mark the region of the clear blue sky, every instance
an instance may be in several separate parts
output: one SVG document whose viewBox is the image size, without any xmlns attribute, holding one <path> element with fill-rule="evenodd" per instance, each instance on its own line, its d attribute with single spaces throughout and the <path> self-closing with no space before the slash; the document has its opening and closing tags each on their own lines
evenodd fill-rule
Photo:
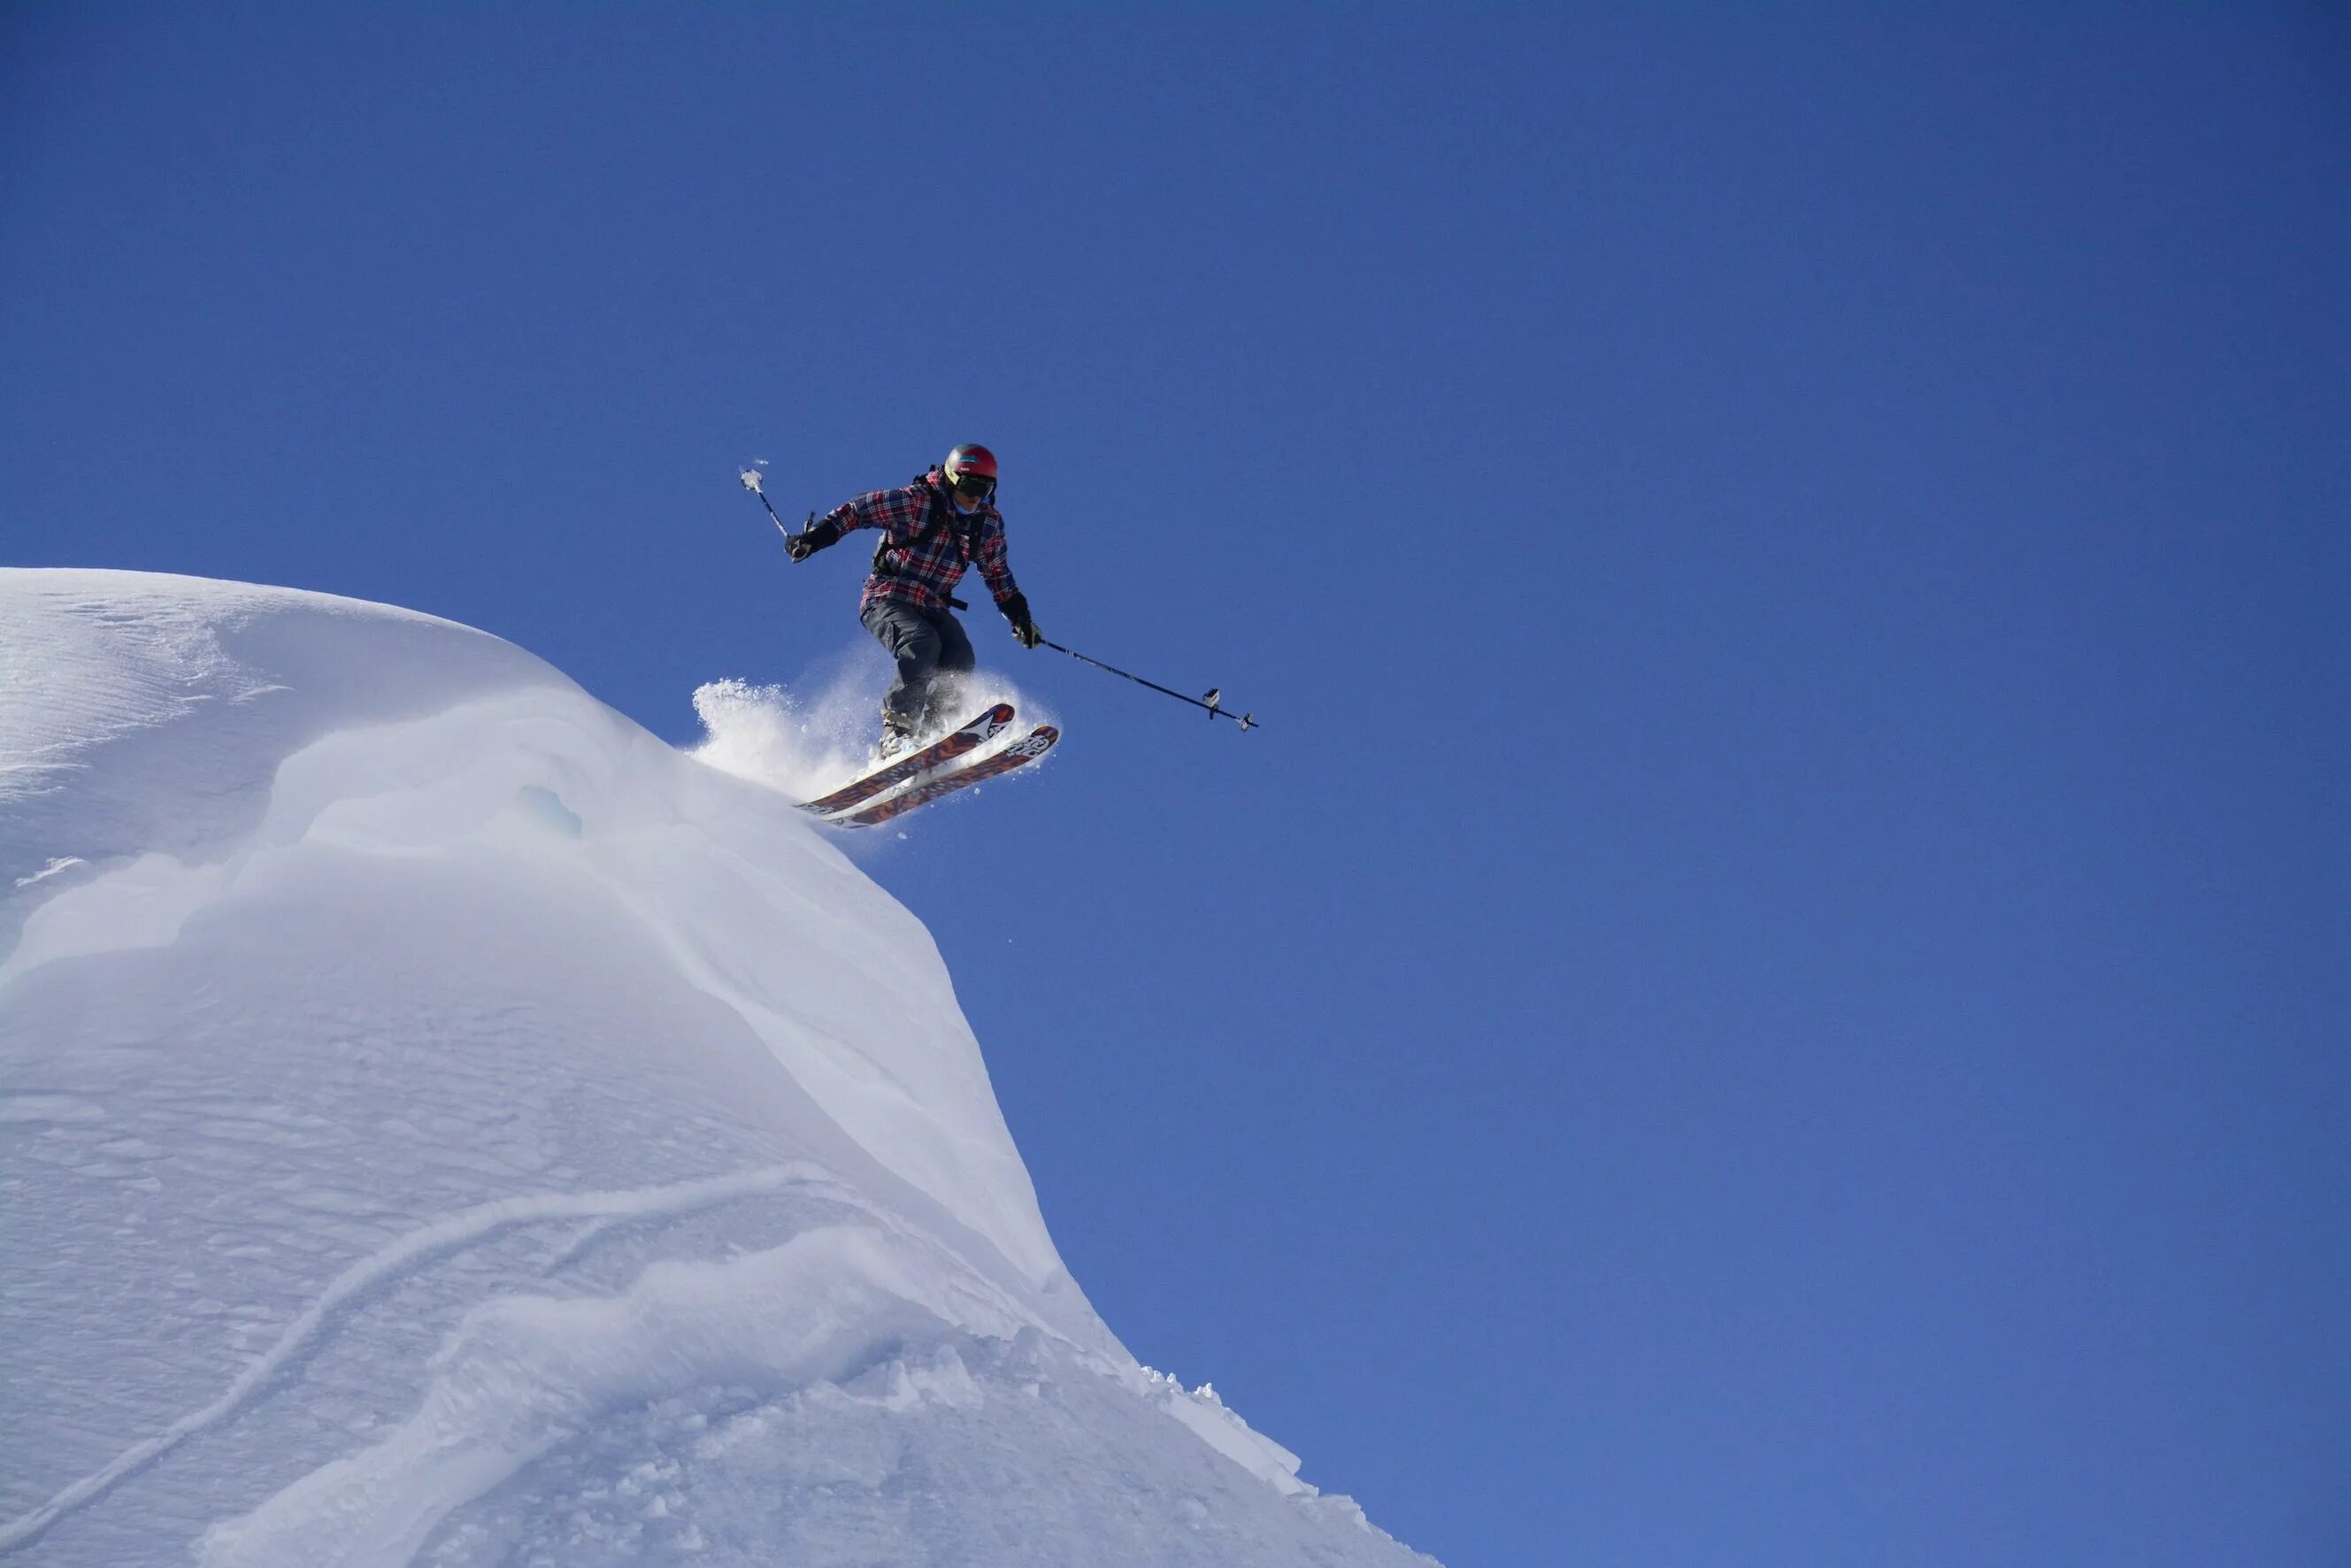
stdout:
<svg viewBox="0 0 2351 1568">
<path fill-rule="evenodd" d="M 972 621 L 981 653 L 1050 699 L 1070 737 L 1037 781 L 921 816 L 868 862 L 937 933 L 1063 1252 L 1107 1319 L 1143 1359 L 1220 1391 L 1398 1536 L 1462 1568 L 1481 1564 L 2307 1563 L 2344 1561 L 2351 817 L 2346 817 L 2351 26 L 2325 6 L 1401 7 L 242 6 L 17 4 L 0 16 L 0 560 L 174 570 L 329 590 L 447 614 L 523 643 L 664 737 L 692 739 L 697 683 L 793 680 L 855 644 L 856 550 L 792 567 L 732 475 L 757 456 L 789 516 L 904 477 L 961 439 L 998 449 L 1015 567 L 1049 635 L 1184 688 L 1217 684 L 1266 724 L 1249 737 Z"/>
</svg>

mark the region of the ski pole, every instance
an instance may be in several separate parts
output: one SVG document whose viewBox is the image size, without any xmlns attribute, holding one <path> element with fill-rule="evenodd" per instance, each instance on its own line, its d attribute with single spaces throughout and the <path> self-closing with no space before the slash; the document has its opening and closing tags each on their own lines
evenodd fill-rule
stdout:
<svg viewBox="0 0 2351 1568">
<path fill-rule="evenodd" d="M 1039 644 L 1056 650 L 1080 661 L 1207 711 L 1213 718 L 1222 716 L 1235 719 L 1244 733 L 1259 725 L 1250 713 L 1234 716 L 1221 706 L 1221 688 L 1212 688 L 1200 698 L 1195 698 L 1095 659 L 1047 639 L 1040 637 Z"/>
<path fill-rule="evenodd" d="M 762 487 L 760 476 L 756 468 L 747 468 L 741 472 L 739 478 L 745 488 L 756 496 L 788 541 L 793 537 L 785 522 L 775 511 Z M 814 514 L 811 513 L 810 521 L 813 523 Z"/>
</svg>

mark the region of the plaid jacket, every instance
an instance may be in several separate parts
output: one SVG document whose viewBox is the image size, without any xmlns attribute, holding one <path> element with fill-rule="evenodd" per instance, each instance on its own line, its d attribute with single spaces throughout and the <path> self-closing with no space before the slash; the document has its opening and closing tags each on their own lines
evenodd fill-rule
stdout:
<svg viewBox="0 0 2351 1568">
<path fill-rule="evenodd" d="M 822 520 L 839 523 L 844 533 L 867 527 L 883 530 L 890 544 L 878 570 L 864 581 L 860 612 L 876 599 L 896 599 L 927 608 L 948 609 L 948 599 L 970 565 L 977 565 L 999 607 L 1019 591 L 1009 569 L 1003 519 L 992 504 L 967 517 L 956 513 L 944 493 L 942 473 L 935 468 L 904 487 L 864 494 L 834 509 Z M 930 538 L 916 545 L 935 506 L 941 520 Z"/>
</svg>

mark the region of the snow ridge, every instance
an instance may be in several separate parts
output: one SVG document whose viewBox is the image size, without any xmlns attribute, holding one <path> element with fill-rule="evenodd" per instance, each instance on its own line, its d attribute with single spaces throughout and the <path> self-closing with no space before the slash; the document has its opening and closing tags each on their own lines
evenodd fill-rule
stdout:
<svg viewBox="0 0 2351 1568">
<path fill-rule="evenodd" d="M 776 789 L 669 747 L 521 650 L 448 622 L 315 594 L 139 574 L 0 570 L 0 1184 L 10 1215 L 0 1233 L 0 1560 L 91 1568 L 202 1562 L 212 1568 L 824 1563 L 1393 1565 L 1423 1562 L 1298 1477 L 1299 1459 L 1221 1404 L 1137 1365 L 1064 1270 L 930 936 Z"/>
<path fill-rule="evenodd" d="M 840 1226 L 806 1233 L 781 1247 L 729 1261 L 656 1264 L 624 1295 L 594 1301 L 511 1295 L 475 1308 L 436 1363 L 437 1375 L 418 1413 L 381 1443 L 315 1471 L 243 1518 L 214 1526 L 200 1542 L 198 1558 L 210 1568 L 307 1568 L 320 1563 L 385 1568 L 407 1563 L 447 1513 L 513 1475 L 600 1409 L 652 1394 L 681 1375 L 698 1381 L 750 1371 L 787 1385 L 852 1375 L 910 1334 L 941 1323 L 948 1309 L 872 1230 Z M 989 1324 L 1008 1338 L 1013 1325 Z"/>
<path fill-rule="evenodd" d="M 68 1486 L 49 1501 L 0 1528 L 0 1551 L 7 1551 L 40 1536 L 63 1514 L 96 1500 L 125 1477 L 148 1465 L 187 1438 L 226 1419 L 297 1359 L 341 1307 L 429 1259 L 464 1248 L 507 1227 L 576 1218 L 673 1215 L 798 1183 L 829 1186 L 821 1172 L 804 1166 L 783 1167 L 637 1191 L 554 1195 L 492 1200 L 428 1225 L 347 1268 L 218 1398 L 120 1454 L 105 1468 Z"/>
</svg>

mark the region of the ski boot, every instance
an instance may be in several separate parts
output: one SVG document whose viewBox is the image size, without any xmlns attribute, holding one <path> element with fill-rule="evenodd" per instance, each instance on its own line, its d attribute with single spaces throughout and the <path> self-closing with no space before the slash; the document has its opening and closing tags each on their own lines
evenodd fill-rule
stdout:
<svg viewBox="0 0 2351 1568">
<path fill-rule="evenodd" d="M 876 765 L 885 765 L 920 744 L 914 722 L 892 713 L 884 712 L 881 735 L 875 752 Z"/>
</svg>

